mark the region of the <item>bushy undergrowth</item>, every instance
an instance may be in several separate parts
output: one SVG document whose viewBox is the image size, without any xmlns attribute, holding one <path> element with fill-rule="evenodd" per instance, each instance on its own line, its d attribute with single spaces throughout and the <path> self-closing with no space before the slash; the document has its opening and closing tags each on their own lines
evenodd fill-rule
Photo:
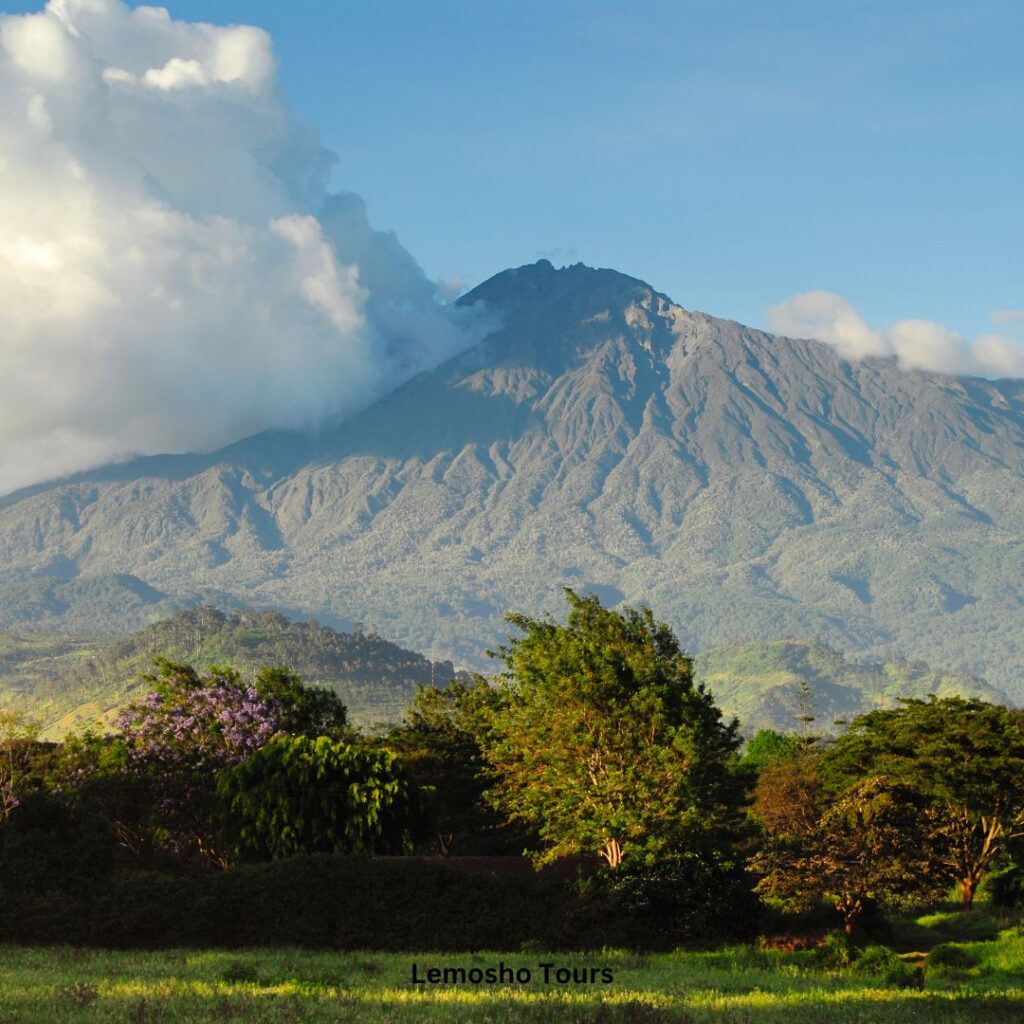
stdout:
<svg viewBox="0 0 1024 1024">
<path fill-rule="evenodd" d="M 725 913 L 726 886 L 717 902 L 710 871 L 683 877 L 636 876 L 598 883 L 546 873 L 506 873 L 459 870 L 447 863 L 406 859 L 314 855 L 211 873 L 119 872 L 77 891 L 30 892 L 11 886 L 0 892 L 0 942 L 63 943 L 123 948 L 268 946 L 286 944 L 310 948 L 444 951 L 523 947 L 531 943 L 549 949 L 617 947 L 656 948 L 719 940 L 739 931 L 740 922 Z"/>
<path fill-rule="evenodd" d="M 949 943 L 943 943 L 936 946 L 929 952 L 927 961 L 929 968 L 943 968 L 964 969 L 972 967 L 978 963 L 979 957 L 975 951 L 960 945 Z"/>
</svg>

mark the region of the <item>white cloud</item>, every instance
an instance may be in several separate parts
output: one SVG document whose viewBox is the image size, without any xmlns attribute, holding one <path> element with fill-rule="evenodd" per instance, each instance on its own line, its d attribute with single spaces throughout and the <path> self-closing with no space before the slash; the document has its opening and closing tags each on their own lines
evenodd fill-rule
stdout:
<svg viewBox="0 0 1024 1024">
<path fill-rule="evenodd" d="M 997 377 L 1024 376 L 1024 348 L 1001 335 L 988 333 L 971 340 L 944 326 L 930 321 L 914 319 L 903 320 L 882 329 L 873 329 L 848 301 L 834 293 L 819 290 L 800 294 L 767 310 L 767 321 L 770 329 L 778 334 L 798 338 L 813 338 L 834 345 L 847 359 L 894 356 L 905 369 L 921 369 L 947 374 L 968 374 Z M 1010 310 L 1000 314 L 991 314 L 991 319 L 1004 322 L 1014 319 Z"/>
<path fill-rule="evenodd" d="M 314 132 L 290 118 L 276 90 L 271 39 L 259 28 L 174 22 L 163 8 L 129 8 L 117 0 L 52 0 L 40 14 L 0 17 L 0 390 L 0 492 L 131 454 L 212 448 L 264 428 L 310 426 L 351 412 L 408 376 L 471 343 L 480 329 L 465 319 L 471 313 L 442 308 L 435 287 L 392 234 L 373 230 L 359 197 L 326 195 L 325 184 L 334 156 L 322 148 Z"/>
</svg>

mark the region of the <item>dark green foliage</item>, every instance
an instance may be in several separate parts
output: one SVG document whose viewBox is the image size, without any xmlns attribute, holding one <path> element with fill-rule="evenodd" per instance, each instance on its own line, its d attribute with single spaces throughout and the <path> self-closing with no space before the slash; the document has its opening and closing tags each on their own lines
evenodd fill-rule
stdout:
<svg viewBox="0 0 1024 1024">
<path fill-rule="evenodd" d="M 806 745 L 794 734 L 783 734 L 771 729 L 762 729 L 747 742 L 743 750 L 741 765 L 760 771 L 770 763 L 798 757 Z"/>
<path fill-rule="evenodd" d="M 816 958 L 821 965 L 828 968 L 839 969 L 849 967 L 857 956 L 857 949 L 851 937 L 846 931 L 837 929 L 827 932 L 822 943 L 816 951 Z"/>
<path fill-rule="evenodd" d="M 218 791 L 228 810 L 230 826 L 237 835 L 239 853 L 246 860 L 275 860 L 308 853 L 400 853 L 410 851 L 418 798 L 396 757 L 389 751 L 365 749 L 323 736 L 317 738 L 278 736 L 241 764 L 223 770 L 218 777 Z"/>
<path fill-rule="evenodd" d="M 1024 837 L 1024 751 L 1024 711 L 972 700 L 933 698 L 927 701 L 904 700 L 900 707 L 860 716 L 830 748 L 822 765 L 823 779 L 833 792 L 864 778 L 893 778 L 912 788 L 928 802 L 928 830 L 935 848 L 944 849 L 943 860 L 951 880 L 959 884 L 964 905 L 971 904 L 980 881 L 1014 843 Z"/>
<path fill-rule="evenodd" d="M 625 934 L 636 948 L 658 948 L 681 943 L 707 944 L 732 933 L 730 921 L 723 927 L 710 915 L 698 914 L 688 923 L 678 918 L 667 943 L 665 926 L 646 910 L 621 905 L 613 916 L 570 876 L 525 870 L 519 859 L 510 859 L 514 871 L 461 870 L 456 859 L 429 862 L 411 858 L 367 858 L 317 854 L 219 872 L 197 873 L 118 873 L 101 884 L 67 893 L 34 896 L 18 888 L 0 890 L 0 942 L 85 945 L 130 948 L 293 946 L 324 949 L 463 952 L 490 949 L 587 950 L 621 944 Z M 695 905 L 707 892 L 695 891 Z"/>
<path fill-rule="evenodd" d="M 725 723 L 709 692 L 693 682 L 691 663 L 668 626 L 655 620 L 649 609 L 614 611 L 603 608 L 597 597 L 582 597 L 566 589 L 570 610 L 567 625 L 514 614 L 507 619 L 525 633 L 496 652 L 505 665 L 500 713 L 493 716 L 481 740 L 496 781 L 492 797 L 511 818 L 536 825 L 543 843 L 541 858 L 548 861 L 568 854 L 600 854 L 615 868 L 627 857 L 652 863 L 690 850 L 726 847 L 734 836 L 743 799 L 743 776 L 737 769 L 738 726 Z"/>
<path fill-rule="evenodd" d="M 922 987 L 923 979 L 921 968 L 906 963 L 889 947 L 882 945 L 869 945 L 860 952 L 853 965 L 856 973 L 866 977 L 879 979 L 887 984 L 903 988 Z"/>
<path fill-rule="evenodd" d="M 941 943 L 933 948 L 928 954 L 927 962 L 929 967 L 939 968 L 967 969 L 977 964 L 979 959 L 978 955 L 975 951 L 953 943 Z"/>
<path fill-rule="evenodd" d="M 989 885 L 988 889 L 992 903 L 1002 908 L 1014 908 L 1024 905 L 1024 867 L 1016 863 L 1011 863 L 1000 871 L 989 876 Z"/>
<path fill-rule="evenodd" d="M 58 749 L 49 781 L 52 792 L 83 818 L 99 821 L 116 837 L 120 855 L 135 865 L 153 867 L 163 860 L 159 837 L 164 827 L 148 778 L 128 770 L 128 749 L 120 736 L 84 733 L 67 737 Z"/>
<path fill-rule="evenodd" d="M 75 893 L 107 877 L 115 864 L 116 850 L 114 837 L 102 821 L 93 816 L 77 812 L 55 797 L 41 794 L 32 794 L 24 797 L 0 829 L 0 890 L 19 890 L 28 894 L 43 894 L 56 892 Z"/>
<path fill-rule="evenodd" d="M 256 673 L 254 682 L 256 691 L 260 698 L 275 702 L 280 707 L 279 718 L 280 729 L 288 734 L 313 737 L 338 734 L 348 725 L 347 708 L 335 691 L 320 687 L 306 685 L 298 674 L 286 666 L 265 666 Z"/>
<path fill-rule="evenodd" d="M 424 687 L 418 688 L 403 724 L 386 733 L 385 746 L 397 753 L 418 785 L 432 793 L 429 807 L 430 829 L 429 850 L 443 854 L 517 854 L 536 840 L 527 830 L 509 824 L 482 796 L 489 780 L 479 738 L 487 728 L 487 721 L 501 703 L 502 695 L 479 676 L 468 682 L 454 681 L 446 688 Z"/>
<path fill-rule="evenodd" d="M 617 943 L 635 947 L 666 949 L 700 940 L 703 935 L 715 942 L 728 938 L 746 938 L 751 935 L 759 917 L 759 908 L 741 857 L 723 860 L 712 853 L 706 856 L 695 853 L 650 864 L 626 861 L 620 870 L 596 874 L 583 889 L 589 901 L 590 912 L 614 935 Z"/>
</svg>

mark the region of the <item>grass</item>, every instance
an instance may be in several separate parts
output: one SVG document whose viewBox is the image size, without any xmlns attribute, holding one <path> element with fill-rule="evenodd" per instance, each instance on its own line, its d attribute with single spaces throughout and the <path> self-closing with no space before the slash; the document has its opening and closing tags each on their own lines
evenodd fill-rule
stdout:
<svg viewBox="0 0 1024 1024">
<path fill-rule="evenodd" d="M 901 987 L 851 970 L 825 970 L 813 951 L 787 952 L 738 947 L 711 952 L 679 952 L 646 956 L 619 951 L 578 954 L 499 953 L 429 954 L 330 953 L 295 950 L 120 952 L 66 948 L 0 948 L 0 1024 L 195 1024 L 230 1021 L 275 1024 L 346 1022 L 354 1024 L 443 1024 L 559 1021 L 568 1024 L 726 1024 L 804 1024 L 810 1022 L 885 1024 L 1024 1021 L 1024 934 L 1009 927 L 992 940 L 963 942 L 969 966 L 924 968 L 923 989 Z M 486 967 L 500 963 L 532 969 L 534 980 L 524 985 L 415 985 L 410 978 L 414 960 L 422 973 L 430 966 Z M 548 962 L 560 965 L 610 967 L 614 976 L 613 984 L 543 984 L 539 964 Z"/>
</svg>

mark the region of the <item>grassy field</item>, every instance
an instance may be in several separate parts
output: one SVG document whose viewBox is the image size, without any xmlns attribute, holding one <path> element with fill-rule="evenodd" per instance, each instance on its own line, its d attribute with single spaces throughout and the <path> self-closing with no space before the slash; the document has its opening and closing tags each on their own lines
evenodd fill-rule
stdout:
<svg viewBox="0 0 1024 1024">
<path fill-rule="evenodd" d="M 944 945 L 946 966 L 928 965 L 915 977 L 916 958 L 908 960 L 902 982 L 855 968 L 827 970 L 813 951 L 785 952 L 738 947 L 708 953 L 686 952 L 645 956 L 616 951 L 585 954 L 499 953 L 435 954 L 315 953 L 298 950 L 118 952 L 64 948 L 0 948 L 0 1024 L 99 1024 L 184 1024 L 188 1022 L 351 1022 L 355 1024 L 489 1022 L 567 1022 L 571 1024 L 667 1024 L 671 1022 L 728 1022 L 736 1024 L 870 1023 L 1017 1022 L 1024 1020 L 1024 936 L 1016 926 L 983 940 Z M 412 983 L 413 962 L 422 976 L 431 967 L 481 968 L 504 964 L 533 971 L 530 983 L 507 985 L 425 985 Z M 614 982 L 543 984 L 541 965 L 610 968 Z M 950 914 L 907 922 L 903 934 L 930 942 L 957 932 Z"/>
</svg>

